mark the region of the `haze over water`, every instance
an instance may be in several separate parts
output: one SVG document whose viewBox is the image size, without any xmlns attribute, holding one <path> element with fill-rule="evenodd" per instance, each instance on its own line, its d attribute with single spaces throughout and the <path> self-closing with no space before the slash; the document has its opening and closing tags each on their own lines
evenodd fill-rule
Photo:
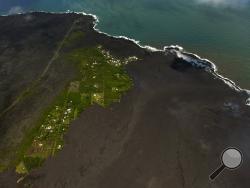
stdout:
<svg viewBox="0 0 250 188">
<path fill-rule="evenodd" d="M 65 11 L 69 10 L 76 11 L 83 11 L 89 13 L 95 14 L 99 17 L 100 21 L 98 28 L 103 31 L 113 35 L 123 35 L 141 41 L 142 44 L 147 44 L 156 47 L 161 48 L 166 45 L 177 44 L 183 46 L 186 50 L 197 54 L 203 57 L 214 61 L 219 68 L 219 72 L 225 76 L 233 80 L 242 87 L 250 89 L 250 0 L 154 0 L 0 0 L 0 14 L 13 13 L 23 11 Z"/>
</svg>

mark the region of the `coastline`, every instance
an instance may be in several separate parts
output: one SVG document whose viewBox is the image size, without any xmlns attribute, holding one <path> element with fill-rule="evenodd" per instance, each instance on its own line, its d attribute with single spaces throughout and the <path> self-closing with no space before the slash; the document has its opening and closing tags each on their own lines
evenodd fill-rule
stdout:
<svg viewBox="0 0 250 188">
<path fill-rule="evenodd" d="M 94 30 L 99 33 L 115 39 L 123 39 L 132 42 L 141 48 L 149 51 L 150 52 L 154 52 L 171 53 L 175 55 L 176 57 L 181 59 L 195 67 L 204 69 L 204 70 L 209 72 L 216 78 L 221 80 L 227 85 L 231 88 L 238 92 L 244 92 L 248 97 L 245 104 L 250 107 L 250 90 L 242 88 L 238 85 L 232 80 L 226 77 L 225 77 L 218 72 L 218 68 L 215 63 L 211 61 L 208 59 L 200 57 L 198 54 L 193 53 L 186 51 L 185 50 L 182 46 L 177 44 L 166 46 L 163 47 L 163 49 L 159 49 L 149 45 L 141 45 L 139 40 L 138 42 L 138 40 L 121 35 L 116 36 L 108 34 L 109 33 L 104 32 L 97 28 L 99 21 L 99 19 L 97 15 L 89 13 L 83 12 L 76 12 L 68 10 L 67 12 L 57 12 L 35 11 L 31 11 L 15 14 L 18 15 L 23 15 L 33 13 L 59 14 L 81 14 L 86 16 L 90 16 L 94 19 L 93 22 L 94 26 L 93 27 Z M 12 16 L 10 15 L 0 15 L 1 16 Z"/>
<path fill-rule="evenodd" d="M 96 188 L 105 187 L 129 187 L 129 182 L 136 187 L 152 186 L 152 180 L 155 185 L 176 187 L 193 182 L 199 187 L 209 184 L 207 177 L 217 162 L 217 154 L 226 146 L 234 145 L 246 153 L 250 150 L 245 145 L 250 131 L 248 127 L 249 117 L 249 109 L 245 104 L 246 97 L 245 92 L 237 87 L 228 87 L 231 83 L 225 84 L 226 80 L 221 78 L 213 72 L 218 71 L 215 66 L 197 56 L 184 51 L 180 46 L 172 46 L 166 47 L 162 50 L 140 45 L 138 41 L 121 36 L 115 37 L 96 30 L 98 20 L 93 17 L 73 14 L 66 15 L 35 13 L 34 17 L 50 18 L 51 27 L 57 32 L 51 36 L 64 35 L 77 18 L 81 18 L 74 32 L 83 31 L 85 35 L 71 48 L 65 48 L 61 55 L 74 49 L 89 47 L 102 46 L 116 57 L 122 58 L 135 55 L 139 59 L 134 63 L 129 63 L 124 67 L 135 85 L 124 95 L 118 103 L 114 103 L 108 109 L 95 105 L 87 109 L 70 126 L 65 136 L 65 148 L 54 156 L 47 159 L 42 167 L 34 170 L 20 183 L 16 174 L 0 173 L 0 182 L 8 184 L 12 182 L 15 186 L 17 180 L 20 186 L 30 182 L 37 187 L 55 187 L 55 185 L 66 185 L 74 187 L 91 187 Z M 45 99 L 44 103 L 52 104 L 55 91 L 60 91 L 60 87 L 67 83 L 70 76 L 74 77 L 75 73 L 72 65 L 71 61 L 64 61 L 63 57 L 54 63 L 48 74 L 49 81 L 45 78 L 41 83 L 34 98 L 29 98 L 8 114 L 2 124 L 8 127 L 12 125 L 20 127 L 21 123 L 25 122 L 23 117 L 35 117 L 41 113 L 37 109 L 41 106 L 40 99 Z M 18 15 L 9 19 L 16 19 L 21 27 L 26 14 L 18 19 Z M 28 28 L 28 36 L 41 30 L 36 26 L 34 30 Z M 65 30 L 58 29 L 57 23 L 65 24 Z M 36 40 L 41 37 L 33 37 L 34 41 L 30 44 L 37 44 Z M 37 66 L 45 61 L 41 60 L 36 62 Z M 44 42 L 44 50 L 50 46 Z M 18 124 L 13 124 L 13 115 Z M 61 23 L 55 17 L 62 17 Z M 143 177 L 139 183 L 136 177 Z M 58 47 L 56 39 L 53 46 Z M 51 96 L 51 100 L 46 99 L 47 95 Z M 51 41 L 46 35 L 45 41 Z M 27 40 L 23 36 L 24 46 Z M 45 29 L 45 34 L 52 30 Z M 13 29 L 14 34 L 19 30 Z M 191 162 L 192 169 L 188 168 Z M 243 175 L 248 173 L 243 170 Z M 197 178 L 198 174 L 203 178 Z M 63 83 L 58 84 L 57 80 Z M 38 19 L 34 19 L 35 24 Z M 39 22 L 39 26 L 44 22 Z M 38 70 L 35 66 L 33 70 Z M 36 106 L 34 101 L 38 101 Z M 172 171 L 171 176 L 168 171 Z M 114 179 L 118 181 L 109 181 Z M 230 179 L 232 183 L 236 182 Z M 49 22 L 45 19 L 45 23 Z"/>
<path fill-rule="evenodd" d="M 246 101 L 246 105 L 250 107 L 250 92 L 248 89 L 244 89 L 239 86 L 232 80 L 226 77 L 225 77 L 218 72 L 218 68 L 215 63 L 209 60 L 210 59 L 203 58 L 198 55 L 197 54 L 185 51 L 183 47 L 177 44 L 174 45 L 164 46 L 163 49 L 158 49 L 149 45 L 142 45 L 141 46 L 140 41 L 124 36 L 120 35 L 121 36 L 113 36 L 98 29 L 97 26 L 99 22 L 98 16 L 97 16 L 93 14 L 88 14 L 84 12 L 80 12 L 84 15 L 92 16 L 95 20 L 94 25 L 94 29 L 99 33 L 104 34 L 112 38 L 121 39 L 127 40 L 133 42 L 141 48 L 148 50 L 152 52 L 175 53 L 176 57 L 180 58 L 184 60 L 188 63 L 192 64 L 193 65 L 191 66 L 204 68 L 204 70 L 209 72 L 217 78 L 221 80 L 227 85 L 238 92 L 245 92 L 248 96 L 249 97 Z"/>
</svg>

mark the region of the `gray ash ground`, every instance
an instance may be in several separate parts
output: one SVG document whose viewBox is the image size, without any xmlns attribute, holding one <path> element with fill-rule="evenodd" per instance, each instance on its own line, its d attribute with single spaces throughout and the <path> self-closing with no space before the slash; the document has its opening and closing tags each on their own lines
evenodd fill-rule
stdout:
<svg viewBox="0 0 250 188">
<path fill-rule="evenodd" d="M 229 188 L 245 188 L 250 186 L 249 172 L 250 168 L 250 108 L 244 104 L 247 97 L 245 92 L 236 92 L 222 81 L 204 70 L 194 68 L 178 60 L 170 52 L 167 56 L 164 52 L 150 52 L 129 41 L 122 39 L 116 39 L 97 32 L 93 29 L 93 19 L 87 16 L 72 14 L 57 14 L 33 13 L 28 15 L 35 17 L 32 24 L 19 22 L 26 16 L 22 15 L 7 17 L 0 17 L 0 46 L 1 50 L 0 59 L 0 73 L 10 70 L 9 74 L 1 74 L 0 96 L 2 101 L 0 109 L 11 103 L 15 97 L 12 95 L 31 80 L 35 78 L 37 73 L 50 56 L 55 47 L 49 43 L 60 40 L 74 20 L 83 17 L 80 25 L 86 32 L 86 46 L 92 46 L 100 44 L 117 56 L 124 57 L 132 55 L 139 57 L 139 61 L 127 64 L 126 69 L 134 82 L 133 88 L 123 96 L 120 103 L 115 103 L 106 109 L 96 105 L 89 108 L 80 115 L 72 124 L 65 137 L 65 146 L 57 155 L 47 160 L 42 167 L 34 170 L 21 182 L 17 184 L 18 177 L 13 170 L 8 171 L 0 174 L 0 188 L 7 188 L 31 186 L 37 188 L 63 187 L 106 188 Z M 36 119 L 42 106 L 51 103 L 56 94 L 74 74 L 69 65 L 63 65 L 54 64 L 52 69 L 35 96 L 29 101 L 25 101 L 17 105 L 1 118 L 0 127 L 2 136 L 12 128 Z M 239 148 L 244 156 L 243 166 L 235 171 L 226 171 L 213 182 L 209 182 L 209 175 L 219 166 L 221 152 L 230 145 Z M 27 50 L 29 62 L 15 55 L 28 46 L 28 41 L 36 53 L 30 53 L 30 49 Z M 22 37 L 31 35 L 30 40 L 19 41 Z M 6 69 L 9 63 L 13 68 Z M 9 62 L 14 59 L 18 64 Z M 20 79 L 17 75 L 26 75 Z M 33 35 L 39 31 L 40 35 Z M 41 39 L 42 35 L 47 39 Z"/>
</svg>

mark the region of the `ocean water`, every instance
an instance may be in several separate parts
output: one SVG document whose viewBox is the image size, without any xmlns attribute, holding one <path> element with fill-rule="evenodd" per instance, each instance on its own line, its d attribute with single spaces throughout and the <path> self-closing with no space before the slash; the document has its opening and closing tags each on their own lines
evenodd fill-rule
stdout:
<svg viewBox="0 0 250 188">
<path fill-rule="evenodd" d="M 141 41 L 141 44 L 145 44 L 160 48 L 167 45 L 176 44 L 183 46 L 185 50 L 197 54 L 214 62 L 218 67 L 221 74 L 233 80 L 242 87 L 250 89 L 250 0 L 0 0 L 0 14 L 14 13 L 26 11 L 47 11 L 60 12 L 69 10 L 76 11 L 83 11 L 89 13 L 96 14 L 99 18 L 100 22 L 97 28 L 112 35 L 124 35 L 137 40 Z"/>
</svg>

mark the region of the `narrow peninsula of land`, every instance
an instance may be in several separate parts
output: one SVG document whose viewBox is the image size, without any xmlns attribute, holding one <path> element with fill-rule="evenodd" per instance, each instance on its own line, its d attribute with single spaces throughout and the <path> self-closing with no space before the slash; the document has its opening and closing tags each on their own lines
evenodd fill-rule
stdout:
<svg viewBox="0 0 250 188">
<path fill-rule="evenodd" d="M 230 81 L 217 74 L 212 64 L 192 54 L 182 53 L 178 47 L 167 47 L 162 51 L 140 46 L 127 38 L 109 36 L 96 30 L 95 25 L 96 20 L 93 16 L 73 13 L 58 14 L 34 12 L 18 15 L 0 16 L 0 184 L 1 188 L 27 187 L 44 188 L 64 187 L 69 188 L 185 188 L 238 188 L 249 187 L 250 155 L 250 108 L 245 104 L 249 97 L 246 91 L 242 90 Z M 244 155 L 244 164 L 236 171 L 225 171 L 215 182 L 210 182 L 209 176 L 220 164 L 220 154 L 226 147 L 238 147 Z"/>
</svg>

